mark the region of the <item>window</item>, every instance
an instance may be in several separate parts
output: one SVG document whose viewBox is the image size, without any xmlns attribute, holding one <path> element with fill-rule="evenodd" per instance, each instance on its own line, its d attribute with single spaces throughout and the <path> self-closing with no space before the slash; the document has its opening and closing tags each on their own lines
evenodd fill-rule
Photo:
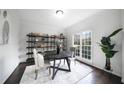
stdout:
<svg viewBox="0 0 124 93">
<path fill-rule="evenodd" d="M 83 32 L 82 35 L 82 58 L 89 59 L 90 61 L 91 57 L 91 32 Z"/>
<path fill-rule="evenodd" d="M 76 34 L 75 36 L 74 34 L 74 45 L 80 45 L 80 35 Z"/>
<path fill-rule="evenodd" d="M 80 56 L 80 46 L 77 46 L 75 50 L 75 54 L 76 56 Z"/>
<path fill-rule="evenodd" d="M 80 34 L 75 34 L 74 37 L 74 45 L 76 46 L 75 50 L 75 54 L 76 56 L 80 56 Z"/>
</svg>

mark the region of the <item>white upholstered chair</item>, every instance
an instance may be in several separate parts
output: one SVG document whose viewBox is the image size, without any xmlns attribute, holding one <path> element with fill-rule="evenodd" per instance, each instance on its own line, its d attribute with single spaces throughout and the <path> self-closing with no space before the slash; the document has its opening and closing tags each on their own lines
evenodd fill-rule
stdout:
<svg viewBox="0 0 124 93">
<path fill-rule="evenodd" d="M 41 69 L 46 68 L 44 69 L 49 69 L 49 75 L 51 73 L 50 68 L 50 64 L 47 63 L 46 65 L 44 62 L 44 56 L 43 55 L 38 53 L 36 49 L 33 49 L 34 58 L 35 64 L 35 75 L 36 73 L 35 79 L 37 79 L 38 75 L 38 71 L 40 70 L 41 72 Z"/>
</svg>

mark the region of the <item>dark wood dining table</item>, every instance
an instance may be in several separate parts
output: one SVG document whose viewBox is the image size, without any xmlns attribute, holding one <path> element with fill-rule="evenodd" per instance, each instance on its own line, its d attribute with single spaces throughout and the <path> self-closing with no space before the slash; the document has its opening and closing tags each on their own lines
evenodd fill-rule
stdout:
<svg viewBox="0 0 124 93">
<path fill-rule="evenodd" d="M 52 78 L 53 79 L 54 79 L 56 75 L 59 70 L 62 71 L 64 71 L 71 72 L 70 63 L 69 57 L 71 57 L 71 54 L 69 52 L 63 51 L 58 54 L 52 54 L 45 56 L 45 59 L 51 61 L 53 61 L 53 65 L 49 67 L 53 69 Z M 63 58 L 65 63 L 66 61 L 67 63 L 67 68 L 62 68 L 60 67 L 61 61 Z M 56 60 L 60 60 L 59 65 L 58 63 L 56 67 Z M 63 61 L 62 60 L 62 62 L 63 62 Z"/>
</svg>

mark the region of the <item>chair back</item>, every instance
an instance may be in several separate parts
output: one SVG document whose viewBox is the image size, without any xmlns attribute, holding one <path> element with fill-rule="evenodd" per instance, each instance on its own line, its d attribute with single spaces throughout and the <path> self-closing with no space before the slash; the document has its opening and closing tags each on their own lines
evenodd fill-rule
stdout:
<svg viewBox="0 0 124 93">
<path fill-rule="evenodd" d="M 70 47 L 70 51 L 73 52 L 75 51 L 75 47 Z"/>
<path fill-rule="evenodd" d="M 36 49 L 33 49 L 33 52 L 35 64 L 36 69 L 38 69 L 39 65 L 38 64 L 38 60 L 37 53 Z"/>
<path fill-rule="evenodd" d="M 36 69 L 39 69 L 39 67 L 43 67 L 44 65 L 44 59 L 43 55 L 38 53 L 36 49 L 33 49 L 34 58 Z"/>
<path fill-rule="evenodd" d="M 38 58 L 38 63 L 39 67 L 43 67 L 44 65 L 44 58 L 43 54 L 38 54 L 40 53 L 37 54 Z"/>
<path fill-rule="evenodd" d="M 76 51 L 75 47 L 70 47 L 70 49 L 72 57 L 76 56 L 75 55 L 75 49 Z"/>
</svg>

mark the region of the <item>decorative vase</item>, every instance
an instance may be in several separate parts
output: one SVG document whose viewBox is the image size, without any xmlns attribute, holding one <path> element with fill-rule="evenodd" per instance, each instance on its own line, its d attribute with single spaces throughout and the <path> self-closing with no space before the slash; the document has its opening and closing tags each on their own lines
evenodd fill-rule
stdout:
<svg viewBox="0 0 124 93">
<path fill-rule="evenodd" d="M 57 44 L 57 54 L 61 53 L 60 52 L 60 48 Z"/>
<path fill-rule="evenodd" d="M 110 58 L 106 58 L 106 62 L 105 67 L 106 70 L 111 70 L 111 65 Z"/>
</svg>

